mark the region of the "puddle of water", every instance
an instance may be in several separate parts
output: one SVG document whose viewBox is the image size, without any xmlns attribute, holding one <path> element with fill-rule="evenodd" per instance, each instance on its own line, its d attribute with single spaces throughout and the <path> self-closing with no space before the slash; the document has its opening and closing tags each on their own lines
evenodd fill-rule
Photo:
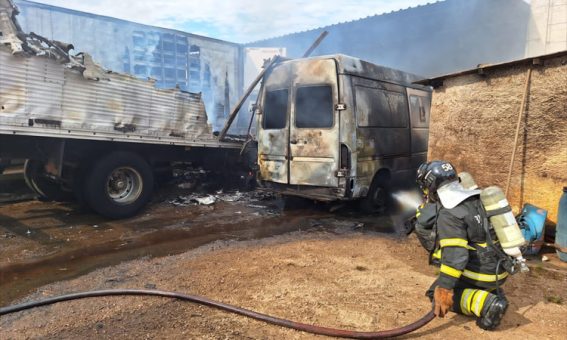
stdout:
<svg viewBox="0 0 567 340">
<path fill-rule="evenodd" d="M 263 216 L 243 223 L 223 223 L 183 229 L 169 228 L 151 232 L 124 240 L 114 240 L 100 244 L 90 245 L 77 250 L 64 251 L 50 257 L 46 257 L 33 261 L 3 266 L 0 270 L 0 305 L 6 305 L 10 302 L 22 297 L 39 287 L 52 282 L 70 279 L 87 273 L 99 268 L 114 265 L 121 262 L 146 256 L 155 257 L 177 254 L 190 250 L 214 241 L 231 239 L 244 240 L 255 239 L 278 235 L 304 228 L 309 225 L 308 220 L 319 217 L 323 214 L 310 212 L 310 214 L 293 215 L 289 214 L 271 217 Z"/>
<path fill-rule="evenodd" d="M 258 207 L 250 207 L 250 202 L 249 203 L 227 204 L 219 203 L 213 210 L 182 209 L 179 216 L 169 206 L 125 222 L 115 222 L 91 221 L 93 216 L 87 215 L 68 216 L 61 219 L 61 211 L 53 212 L 58 218 L 55 224 L 68 225 L 78 221 L 96 222 L 100 224 L 96 231 L 92 231 L 91 223 L 81 226 L 88 236 L 73 240 L 73 245 L 50 241 L 46 243 L 59 249 L 50 255 L 43 253 L 34 258 L 0 266 L 0 305 L 5 305 L 26 295 L 41 286 L 58 281 L 71 279 L 90 272 L 96 269 L 143 257 L 157 257 L 178 254 L 218 240 L 247 240 L 279 235 L 298 230 L 310 230 L 351 231 L 353 227 L 362 223 L 365 230 L 374 230 L 387 231 L 388 219 L 383 217 L 365 216 L 350 213 L 342 214 L 331 214 L 324 208 L 311 206 L 301 210 L 294 210 L 275 213 L 272 208 L 262 208 L 266 203 L 255 202 Z M 60 227 L 44 226 L 40 222 L 41 227 L 33 230 L 61 233 Z M 102 239 L 93 237 L 94 233 L 108 231 Z M 80 227 L 68 231 L 73 236 L 79 233 Z M 46 210 L 36 212 L 42 217 Z M 18 221 L 14 216 L 11 221 Z"/>
</svg>

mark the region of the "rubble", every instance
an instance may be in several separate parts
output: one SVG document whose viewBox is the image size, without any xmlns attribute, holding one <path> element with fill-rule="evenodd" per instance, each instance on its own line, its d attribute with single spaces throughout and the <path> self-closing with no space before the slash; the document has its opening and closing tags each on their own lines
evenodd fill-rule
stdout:
<svg viewBox="0 0 567 340">
<path fill-rule="evenodd" d="M 268 200 L 274 198 L 274 194 L 253 191 L 247 192 L 243 192 L 237 191 L 224 193 L 222 189 L 213 194 L 199 194 L 181 195 L 170 201 L 168 203 L 181 207 L 193 205 L 212 205 L 218 201 L 229 202 L 236 202 L 240 201 L 249 202 L 255 202 Z M 257 208 L 266 208 L 264 205 L 248 204 L 248 207 Z"/>
<path fill-rule="evenodd" d="M 10 45 L 12 55 L 21 55 L 32 56 L 30 55 L 43 56 L 55 60 L 66 65 L 66 67 L 78 69 L 83 72 L 84 77 L 88 79 L 99 80 L 98 76 L 104 73 L 101 67 L 92 61 L 92 57 L 85 53 L 80 53 L 76 55 L 72 55 L 68 52 L 75 47 L 71 44 L 64 43 L 57 41 L 48 39 L 32 32 L 28 34 L 24 33 L 15 17 L 19 14 L 19 10 L 12 0 L 0 0 L 0 19 L 3 29 L 2 35 L 0 38 L 0 44 Z"/>
<path fill-rule="evenodd" d="M 179 196 L 175 199 L 169 202 L 172 204 L 177 206 L 200 205 L 210 205 L 215 204 L 216 200 L 215 196 L 211 195 L 203 196 L 193 195 L 190 195 L 186 196 Z"/>
</svg>

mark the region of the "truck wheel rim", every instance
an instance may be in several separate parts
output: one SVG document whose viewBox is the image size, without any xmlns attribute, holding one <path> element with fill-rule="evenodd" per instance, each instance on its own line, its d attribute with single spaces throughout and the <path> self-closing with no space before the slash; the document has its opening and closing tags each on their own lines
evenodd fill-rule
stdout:
<svg viewBox="0 0 567 340">
<path fill-rule="evenodd" d="M 143 185 L 142 177 L 138 171 L 130 167 L 121 167 L 114 170 L 109 176 L 107 180 L 106 190 L 109 198 L 116 203 L 121 204 L 130 204 L 136 201 L 141 196 Z"/>
</svg>

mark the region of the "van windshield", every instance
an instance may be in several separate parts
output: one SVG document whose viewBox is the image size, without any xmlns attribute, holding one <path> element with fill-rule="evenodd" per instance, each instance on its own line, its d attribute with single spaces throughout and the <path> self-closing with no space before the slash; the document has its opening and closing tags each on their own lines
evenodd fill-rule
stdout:
<svg viewBox="0 0 567 340">
<path fill-rule="evenodd" d="M 333 126 L 333 102 L 331 86 L 325 85 L 323 86 L 320 85 L 316 86 L 305 86 L 297 88 L 295 110 L 295 125 L 299 128 L 329 128 Z"/>
<path fill-rule="evenodd" d="M 263 117 L 263 129 L 281 129 L 286 126 L 288 106 L 288 89 L 282 89 L 278 90 L 267 91 L 265 99 Z"/>
</svg>

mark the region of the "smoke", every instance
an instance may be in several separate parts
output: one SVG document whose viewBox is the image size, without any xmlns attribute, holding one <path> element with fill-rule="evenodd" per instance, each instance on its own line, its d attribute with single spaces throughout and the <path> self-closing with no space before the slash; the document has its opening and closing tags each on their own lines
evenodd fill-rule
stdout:
<svg viewBox="0 0 567 340">
<path fill-rule="evenodd" d="M 523 58 L 526 44 L 526 38 L 530 9 L 530 5 L 524 1 L 508 0 L 447 0 L 422 6 L 339 24 L 323 28 L 249 43 L 247 46 L 262 47 L 286 47 L 290 57 L 299 57 L 323 29 L 329 31 L 329 35 L 315 51 L 313 55 L 321 55 L 341 53 L 357 57 L 381 65 L 428 77 L 451 73 L 461 70 L 473 68 L 482 63 L 495 63 Z"/>
<path fill-rule="evenodd" d="M 75 0 L 41 0 L 41 2 L 96 14 L 109 16 L 141 23 L 191 32 L 234 42 L 246 42 L 314 28 L 348 20 L 354 20 L 375 13 L 381 13 L 426 3 L 431 0 L 335 0 L 331 1 L 323 0 L 288 0 L 284 1 L 274 0 L 241 0 L 237 1 L 229 0 L 190 1 L 182 0 L 124 0 L 120 1 L 106 0 L 93 1 Z"/>
</svg>

